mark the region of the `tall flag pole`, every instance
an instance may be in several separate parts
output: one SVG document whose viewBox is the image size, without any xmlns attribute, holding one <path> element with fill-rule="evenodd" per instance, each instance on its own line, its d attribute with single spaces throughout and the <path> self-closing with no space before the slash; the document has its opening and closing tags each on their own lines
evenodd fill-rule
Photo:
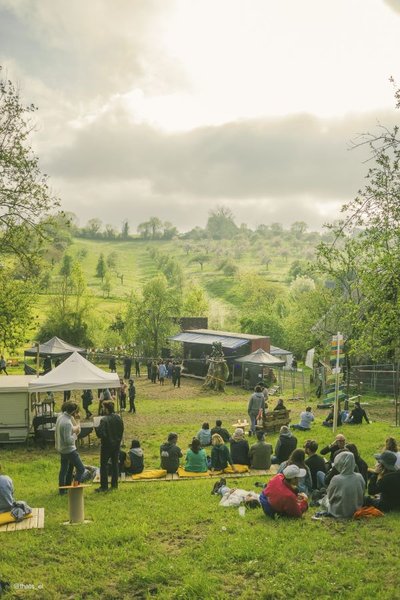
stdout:
<svg viewBox="0 0 400 600">
<path fill-rule="evenodd" d="M 344 356 L 344 340 L 343 336 L 338 332 L 336 336 L 333 336 L 331 343 L 331 364 L 334 365 L 332 370 L 335 375 L 335 389 L 334 404 L 333 427 L 333 432 L 335 433 L 337 428 L 337 424 L 339 407 L 339 394 L 340 390 L 339 381 L 339 377 L 341 370 L 340 365 L 343 360 Z"/>
</svg>

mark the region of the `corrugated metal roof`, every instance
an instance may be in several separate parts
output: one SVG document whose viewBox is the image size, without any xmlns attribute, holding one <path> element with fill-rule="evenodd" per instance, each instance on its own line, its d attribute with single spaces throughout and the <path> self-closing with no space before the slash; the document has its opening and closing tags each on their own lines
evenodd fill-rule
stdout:
<svg viewBox="0 0 400 600">
<path fill-rule="evenodd" d="M 239 339 L 254 340 L 265 339 L 269 336 L 263 336 L 251 334 L 244 333 L 240 333 L 236 332 L 236 333 L 217 330 L 205 329 L 191 329 L 190 332 L 195 333 L 209 335 L 213 335 L 225 337 L 233 337 Z"/>
<path fill-rule="evenodd" d="M 195 343 L 199 344 L 210 345 L 215 342 L 221 342 L 223 348 L 235 349 L 249 342 L 247 339 L 243 339 L 219 335 L 211 334 L 188 332 L 183 332 L 168 339 L 175 341 L 190 343 Z"/>
<path fill-rule="evenodd" d="M 270 354 L 275 355 L 289 355 L 294 354 L 290 351 L 286 350 L 271 345 L 270 348 Z"/>
</svg>

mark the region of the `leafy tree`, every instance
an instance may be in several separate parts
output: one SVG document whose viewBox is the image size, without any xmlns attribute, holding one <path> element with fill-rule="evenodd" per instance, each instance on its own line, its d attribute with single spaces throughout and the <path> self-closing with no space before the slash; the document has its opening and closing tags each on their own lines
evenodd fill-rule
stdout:
<svg viewBox="0 0 400 600">
<path fill-rule="evenodd" d="M 32 282 L 13 280 L 9 269 L 0 269 L 0 276 L 0 347 L 13 352 L 19 347 L 25 345 L 27 332 L 31 329 L 34 323 L 32 316 L 32 312 L 36 291 Z"/>
<path fill-rule="evenodd" d="M 163 233 L 162 235 L 163 239 L 168 239 L 168 240 L 172 239 L 178 235 L 178 229 L 171 223 L 167 221 L 163 223 Z"/>
<path fill-rule="evenodd" d="M 96 268 L 96 277 L 97 277 L 101 278 L 102 284 L 107 271 L 107 268 L 103 253 L 101 253 L 98 260 Z"/>
<path fill-rule="evenodd" d="M 129 238 L 129 225 L 128 220 L 124 220 L 122 224 L 121 234 L 121 238 L 124 240 L 128 240 Z"/>
<path fill-rule="evenodd" d="M 234 221 L 234 217 L 232 211 L 224 206 L 220 206 L 209 213 L 209 217 L 207 223 L 206 230 L 212 239 L 232 239 L 238 231 L 238 228 Z"/>
<path fill-rule="evenodd" d="M 106 293 L 108 299 L 110 297 L 111 289 L 112 289 L 111 278 L 109 272 L 106 272 L 104 279 L 104 281 L 102 284 L 103 298 Z"/>
<path fill-rule="evenodd" d="M 146 284 L 143 289 L 141 298 L 132 297 L 130 304 L 135 304 L 131 306 L 131 320 L 133 316 L 134 326 L 129 322 L 127 314 L 128 327 L 135 329 L 136 339 L 142 343 L 145 351 L 151 356 L 158 357 L 162 347 L 166 342 L 168 336 L 171 335 L 176 328 L 173 321 L 174 318 L 179 317 L 181 308 L 180 294 L 175 289 L 168 286 L 168 283 L 164 275 L 158 275 Z"/>
<path fill-rule="evenodd" d="M 118 254 L 114 251 L 107 256 L 106 262 L 108 267 L 108 268 L 114 271 L 117 268 L 118 264 Z"/>
<path fill-rule="evenodd" d="M 114 240 L 118 238 L 118 234 L 114 227 L 110 224 L 106 224 L 105 226 L 104 235 L 105 238 L 110 240 Z"/>
<path fill-rule="evenodd" d="M 102 227 L 102 221 L 97 218 L 93 218 L 88 221 L 86 228 L 86 231 L 88 235 L 88 237 L 95 238 L 99 237 L 100 232 Z"/>
<path fill-rule="evenodd" d="M 183 298 L 182 315 L 185 316 L 196 316 L 200 317 L 208 315 L 209 308 L 209 304 L 205 293 L 203 288 L 198 285 L 192 284 L 186 291 Z"/>
<path fill-rule="evenodd" d="M 241 331 L 250 334 L 269 336 L 272 344 L 279 347 L 284 347 L 285 343 L 285 330 L 279 317 L 277 314 L 270 314 L 259 311 L 251 315 L 243 316 L 240 320 Z"/>
<path fill-rule="evenodd" d="M 308 225 L 303 221 L 295 221 L 291 226 L 291 231 L 297 239 L 300 239 L 305 232 L 307 231 Z"/>
<path fill-rule="evenodd" d="M 37 260 L 37 245 L 44 236 L 44 227 L 51 213 L 59 202 L 51 195 L 48 185 L 48 177 L 40 172 L 38 159 L 29 145 L 29 140 L 33 127 L 30 118 L 37 108 L 32 104 L 25 107 L 21 102 L 18 91 L 11 81 L 0 78 L 0 255 L 11 255 L 23 262 L 30 263 Z M 31 243 L 34 238 L 38 239 L 38 243 Z"/>
<path fill-rule="evenodd" d="M 161 235 L 162 225 L 163 227 L 162 221 L 157 217 L 151 217 L 149 220 L 149 225 L 152 239 L 156 239 L 160 237 Z"/>
<path fill-rule="evenodd" d="M 63 258 L 62 263 L 60 270 L 60 274 L 64 277 L 68 278 L 71 276 L 73 263 L 73 259 L 70 255 L 66 254 Z"/>
<path fill-rule="evenodd" d="M 196 254 L 191 260 L 190 262 L 194 263 L 198 263 L 200 266 L 202 272 L 203 270 L 203 265 L 210 260 L 209 256 L 206 254 Z"/>
<path fill-rule="evenodd" d="M 46 320 L 42 325 L 38 335 L 40 341 L 56 335 L 68 341 L 79 346 L 91 346 L 94 339 L 93 333 L 90 332 L 90 321 L 92 314 L 92 308 L 90 299 L 87 293 L 87 286 L 86 281 L 79 263 L 75 262 L 72 268 L 72 272 L 70 278 L 63 278 L 58 285 L 58 291 L 54 296 L 50 311 Z"/>
<path fill-rule="evenodd" d="M 149 239 L 150 237 L 150 233 L 151 229 L 150 224 L 147 220 L 147 222 L 140 223 L 137 228 L 137 230 L 141 237 L 145 239 Z"/>
</svg>

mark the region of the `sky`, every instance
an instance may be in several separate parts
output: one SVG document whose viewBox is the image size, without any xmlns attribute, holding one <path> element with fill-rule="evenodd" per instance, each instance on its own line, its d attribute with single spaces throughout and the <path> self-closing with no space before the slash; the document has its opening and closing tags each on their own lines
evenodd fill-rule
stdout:
<svg viewBox="0 0 400 600">
<path fill-rule="evenodd" d="M 261 223 L 281 222 L 285 227 L 302 219 L 314 230 L 340 217 L 340 207 L 358 194 L 370 165 L 366 148 L 352 149 L 352 144 L 362 133 L 378 131 L 380 125 L 391 126 L 399 121 L 390 76 L 400 83 L 400 0 L 209 0 L 68 0 L 0 0 L 0 62 L 8 78 L 18 85 L 23 100 L 38 106 L 32 144 L 39 157 L 42 170 L 50 176 L 51 189 L 60 198 L 63 209 L 77 214 L 81 227 L 93 216 L 118 229 L 127 218 L 132 232 L 152 215 L 171 222 L 183 232 L 197 225 L 204 227 L 210 210 L 222 205 L 231 208 L 237 222 L 254 227 Z"/>
</svg>

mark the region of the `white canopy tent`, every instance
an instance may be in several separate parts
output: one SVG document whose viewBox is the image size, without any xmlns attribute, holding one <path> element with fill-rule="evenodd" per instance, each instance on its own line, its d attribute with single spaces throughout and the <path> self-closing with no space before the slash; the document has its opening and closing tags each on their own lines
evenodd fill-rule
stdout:
<svg viewBox="0 0 400 600">
<path fill-rule="evenodd" d="M 29 392 L 55 391 L 94 389 L 116 388 L 120 388 L 120 381 L 117 373 L 109 373 L 99 368 L 76 352 L 75 352 L 56 368 L 44 375 L 31 380 L 29 384 Z"/>
</svg>

